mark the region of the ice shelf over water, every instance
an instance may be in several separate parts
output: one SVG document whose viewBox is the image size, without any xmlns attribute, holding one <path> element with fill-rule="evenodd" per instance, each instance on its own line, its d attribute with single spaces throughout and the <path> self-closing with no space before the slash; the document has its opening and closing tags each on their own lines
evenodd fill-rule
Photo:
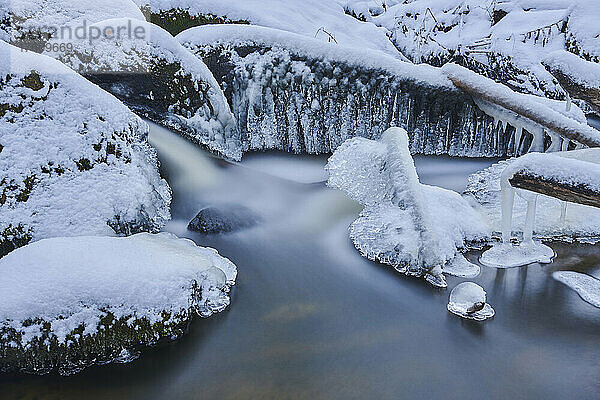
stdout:
<svg viewBox="0 0 600 400">
<path fill-rule="evenodd" d="M 366 206 L 359 218 L 350 226 L 350 236 L 356 248 L 367 258 L 385 263 L 408 275 L 423 277 L 438 287 L 446 285 L 442 272 L 445 264 L 457 262 L 450 269 L 453 274 L 472 275 L 476 273 L 476 266 L 470 266 L 459 251 L 471 243 L 486 240 L 489 229 L 476 211 L 469 206 L 457 193 L 439 188 L 420 184 L 408 146 L 408 135 L 402 128 L 390 128 L 383 135 L 380 141 L 358 138 L 350 139 L 338 148 L 329 161 L 326 168 L 330 175 L 328 185 L 343 190 L 350 197 Z"/>
<path fill-rule="evenodd" d="M 600 308 L 600 280 L 589 275 L 572 271 L 558 271 L 553 273 L 553 278 L 561 282 L 578 293 L 581 298 L 585 301 L 596 307 Z"/>
</svg>

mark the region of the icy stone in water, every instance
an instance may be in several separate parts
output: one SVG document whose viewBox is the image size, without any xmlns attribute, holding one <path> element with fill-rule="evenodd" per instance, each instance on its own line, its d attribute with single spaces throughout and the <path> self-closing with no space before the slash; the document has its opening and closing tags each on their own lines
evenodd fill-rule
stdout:
<svg viewBox="0 0 600 400">
<path fill-rule="evenodd" d="M 207 207 L 201 210 L 188 225 L 188 229 L 194 231 L 206 234 L 212 234 L 233 232 L 249 228 L 257 224 L 260 218 L 252 211 L 244 206 L 232 204 L 224 204 L 226 205 L 213 206 Z"/>
<path fill-rule="evenodd" d="M 553 249 L 539 242 L 533 241 L 527 241 L 515 246 L 511 243 L 501 243 L 497 244 L 482 254 L 479 261 L 484 265 L 497 268 L 507 268 L 523 266 L 534 263 L 551 263 L 556 254 Z"/>
<path fill-rule="evenodd" d="M 554 273 L 553 274 L 553 278 L 561 282 L 577 292 L 582 299 L 594 306 L 600 308 L 600 280 L 586 274 L 570 271 L 559 271 Z"/>
<path fill-rule="evenodd" d="M 495 312 L 493 308 L 486 302 L 486 293 L 482 287 L 472 282 L 465 282 L 456 286 L 451 292 L 447 309 L 452 313 L 464 318 L 482 321 L 494 316 Z"/>
<path fill-rule="evenodd" d="M 472 278 L 478 276 L 480 272 L 480 267 L 477 265 L 469 262 L 461 253 L 457 253 L 456 257 L 452 260 L 447 263 L 443 268 L 443 273 L 454 276 L 468 278 Z"/>
</svg>

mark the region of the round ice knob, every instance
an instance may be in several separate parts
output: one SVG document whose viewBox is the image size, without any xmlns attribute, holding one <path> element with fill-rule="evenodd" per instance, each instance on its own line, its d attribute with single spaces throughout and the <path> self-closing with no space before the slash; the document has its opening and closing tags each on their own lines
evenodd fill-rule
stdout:
<svg viewBox="0 0 600 400">
<path fill-rule="evenodd" d="M 450 295 L 449 302 L 447 307 L 450 312 L 465 318 L 481 321 L 492 317 L 495 313 L 494 309 L 486 302 L 486 293 L 482 287 L 472 282 L 465 282 L 456 286 L 452 291 Z"/>
</svg>

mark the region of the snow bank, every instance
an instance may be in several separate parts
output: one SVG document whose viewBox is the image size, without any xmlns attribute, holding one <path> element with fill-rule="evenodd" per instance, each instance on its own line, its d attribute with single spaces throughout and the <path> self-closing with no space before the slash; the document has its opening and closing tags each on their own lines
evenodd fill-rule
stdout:
<svg viewBox="0 0 600 400">
<path fill-rule="evenodd" d="M 169 217 L 170 189 L 158 174 L 156 152 L 145 142 L 149 127 L 116 99 L 57 61 L 45 56 L 23 51 L 0 41 L 0 152 L 0 256 L 30 241 L 56 236 L 128 234 L 146 230 L 157 231 Z"/>
<path fill-rule="evenodd" d="M 241 146 L 236 124 L 222 91 L 205 64 L 185 49 L 167 32 L 155 25 L 146 22 L 124 18 L 104 20 L 89 27 L 97 32 L 113 32 L 92 41 L 86 39 L 66 42 L 72 47 L 46 53 L 63 62 L 116 96 L 132 109 L 158 123 L 177 130 L 190 139 L 228 158 L 239 159 Z M 116 34 L 121 28 L 123 33 L 120 37 Z"/>
<path fill-rule="evenodd" d="M 389 264 L 401 272 L 415 276 L 423 276 L 434 285 L 445 286 L 445 280 L 441 274 L 443 265 L 458 258 L 458 262 L 466 261 L 458 253 L 458 249 L 466 248 L 469 243 L 485 240 L 487 236 L 487 227 L 476 212 L 455 192 L 420 184 L 408 146 L 408 138 L 404 129 L 392 128 L 386 131 L 379 142 L 361 138 L 350 139 L 340 146 L 331 157 L 326 168 L 330 175 L 328 185 L 343 190 L 351 198 L 365 205 L 361 215 L 350 227 L 350 236 L 358 250 L 367 258 Z"/>
<path fill-rule="evenodd" d="M 598 176 L 600 157 L 597 149 L 584 149 L 574 151 L 545 154 L 533 153 L 519 158 L 501 162 L 470 177 L 466 193 L 480 205 L 482 211 L 487 214 L 495 232 L 502 231 L 502 197 L 501 193 L 502 181 L 507 181 L 516 173 L 521 171 L 556 182 L 590 189 L 594 191 L 598 190 Z M 561 200 L 542 195 L 538 195 L 534 233 L 537 238 L 549 238 L 570 241 L 574 240 L 596 242 L 600 237 L 600 209 L 592 207 L 571 203 L 566 206 Z M 518 195 L 514 200 L 513 221 L 513 232 L 522 232 L 525 227 L 527 200 Z"/>
<path fill-rule="evenodd" d="M 574 81 L 587 88 L 596 88 L 600 89 L 600 64 L 592 62 L 586 61 L 574 54 L 566 51 L 558 51 L 548 54 L 543 60 L 544 65 L 548 66 L 553 71 L 557 71 L 567 76 Z"/>
<path fill-rule="evenodd" d="M 2 297 L 0 308 L 0 370 L 18 370 L 41 375 L 57 368 L 61 374 L 75 373 L 89 365 L 110 362 L 121 356 L 123 351 L 134 353 L 144 346 L 152 345 L 161 340 L 172 340 L 184 334 L 188 322 L 197 314 L 206 317 L 223 310 L 229 303 L 228 291 L 236 278 L 236 267 L 228 260 L 218 255 L 216 250 L 196 246 L 193 242 L 164 233 L 155 235 L 143 233 L 126 238 L 92 237 L 56 238 L 43 240 L 14 251 L 0 261 L 0 290 Z"/>
<path fill-rule="evenodd" d="M 24 0 L 1 0 L 0 5 L 0 29 L 4 34 L 4 40 L 9 41 L 18 46 L 37 51 L 41 51 L 49 37 L 59 38 L 67 36 L 70 31 L 73 35 L 76 28 L 85 30 L 87 26 L 118 15 L 122 17 L 145 20 L 144 15 L 132 0 L 44 0 L 40 1 Z M 69 26 L 70 30 L 64 30 Z"/>
<path fill-rule="evenodd" d="M 567 286 L 578 293 L 581 298 L 585 301 L 596 307 L 600 308 L 600 280 L 588 275 L 572 271 L 558 271 L 553 273 L 553 278 Z"/>
<path fill-rule="evenodd" d="M 600 62 L 600 26 L 597 21 L 600 21 L 600 9 L 596 0 L 576 0 L 570 12 L 566 29 L 567 42 L 566 45 L 568 50 L 579 55 L 589 61 Z"/>
<path fill-rule="evenodd" d="M 273 28 L 317 39 L 322 42 L 336 43 L 341 46 L 357 48 L 363 50 L 377 50 L 396 58 L 403 58 L 386 36 L 386 30 L 367 23 L 362 23 L 344 13 L 344 8 L 335 0 L 289 0 L 285 1 L 273 0 L 134 0 L 141 6 L 149 5 L 151 11 L 156 13 L 176 9 L 187 10 L 191 16 L 212 15 L 228 20 L 247 21 L 255 25 Z"/>
<path fill-rule="evenodd" d="M 480 112 L 469 96 L 459 91 L 441 74 L 439 69 L 428 66 L 405 63 L 376 52 L 349 49 L 273 29 L 243 25 L 221 25 L 191 28 L 176 37 L 196 55 L 204 60 L 222 86 L 240 127 L 246 149 L 277 149 L 302 153 L 328 153 L 334 150 L 349 137 L 359 136 L 376 139 L 390 126 L 401 126 L 411 134 L 411 149 L 413 153 L 489 156 L 505 154 L 508 146 L 493 145 L 489 137 L 494 134 L 493 119 Z"/>
</svg>

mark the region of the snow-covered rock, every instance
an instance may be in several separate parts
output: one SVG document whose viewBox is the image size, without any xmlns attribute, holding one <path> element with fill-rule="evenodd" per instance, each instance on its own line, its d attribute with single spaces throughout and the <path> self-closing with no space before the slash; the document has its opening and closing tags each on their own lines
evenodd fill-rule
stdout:
<svg viewBox="0 0 600 400">
<path fill-rule="evenodd" d="M 356 248 L 367 258 L 385 263 L 408 275 L 424 277 L 434 285 L 445 286 L 442 267 L 455 261 L 460 264 L 449 270 L 456 274 L 474 274 L 475 268 L 465 268 L 466 261 L 459 251 L 471 244 L 485 240 L 488 235 L 488 228 L 477 212 L 455 192 L 435 187 L 420 184 L 408 146 L 408 137 L 405 131 L 399 128 L 391 128 L 383 134 L 381 141 L 374 141 L 362 138 L 350 139 L 340 146 L 331 157 L 326 168 L 330 175 L 328 185 L 343 190 L 351 198 L 366 206 L 361 215 L 350 227 L 350 236 Z"/>
<path fill-rule="evenodd" d="M 204 146 L 228 158 L 239 159 L 241 146 L 237 126 L 221 89 L 204 63 L 184 48 L 165 30 L 148 22 L 126 18 L 115 18 L 89 26 L 91 32 L 96 32 L 98 37 L 93 40 L 87 39 L 64 41 L 50 41 L 55 47 L 45 53 L 58 59 L 117 97 L 136 112 L 162 125 L 175 129 L 189 139 Z"/>
<path fill-rule="evenodd" d="M 158 173 L 156 153 L 147 143 L 148 126 L 116 99 L 57 61 L 45 56 L 23 51 L 0 40 L 0 256 L 30 241 L 55 236 L 128 234 L 143 231 L 156 231 L 169 219 L 170 189 Z"/>
<path fill-rule="evenodd" d="M 88 29 L 90 25 L 115 16 L 144 20 L 144 15 L 132 0 L 41 0 L 0 0 L 0 38 L 18 46 L 39 52 L 41 52 L 50 38 L 58 38 L 69 39 L 78 35 L 89 35 Z"/>
<path fill-rule="evenodd" d="M 180 20 L 182 27 L 211 23 L 227 23 L 244 21 L 256 25 L 278 29 L 317 39 L 323 42 L 337 43 L 342 46 L 381 51 L 392 57 L 404 59 L 387 37 L 386 30 L 367 23 L 363 23 L 346 14 L 340 0 L 172 0 L 134 0 L 142 7 L 149 8 L 154 20 L 160 21 L 172 26 L 173 17 Z M 170 17 L 170 21 L 162 16 Z"/>
<path fill-rule="evenodd" d="M 570 10 L 568 21 L 566 28 L 566 46 L 568 50 L 580 56 L 589 61 L 600 62 L 600 26 L 598 22 L 600 19 L 600 8 L 596 0 L 575 0 Z"/>
<path fill-rule="evenodd" d="M 487 302 L 486 293 L 482 287 L 472 282 L 463 282 L 455 287 L 450 293 L 449 300 L 447 307 L 448 311 L 463 318 L 481 321 L 485 320 L 494 316 L 496 311 Z"/>
<path fill-rule="evenodd" d="M 75 373 L 90 365 L 124 360 L 124 356 L 134 355 L 144 347 L 168 340 L 173 340 L 184 334 L 188 324 L 195 315 L 206 317 L 227 307 L 229 303 L 228 293 L 236 278 L 236 266 L 213 249 L 198 247 L 193 242 L 164 233 L 155 235 L 143 233 L 125 238 L 97 237 L 82 237 L 45 239 L 16 250 L 0 261 L 0 291 L 2 298 L 0 305 L 0 371 L 19 371 L 38 374 L 44 374 L 56 369 L 63 375 Z"/>
<path fill-rule="evenodd" d="M 196 55 L 204 60 L 222 86 L 240 127 L 245 150 L 276 149 L 301 153 L 330 153 L 348 138 L 358 136 L 376 139 L 390 126 L 401 126 L 411 134 L 411 151 L 415 153 L 484 156 L 511 154 L 506 142 L 492 140 L 498 133 L 492 119 L 479 110 L 468 95 L 456 89 L 438 68 L 425 65 L 415 65 L 397 60 L 379 52 L 347 48 L 279 30 L 245 25 L 208 25 L 183 31 L 177 38 Z"/>
<path fill-rule="evenodd" d="M 599 179 L 600 149 L 582 149 L 573 151 L 548 154 L 533 153 L 519 158 L 500 162 L 470 177 L 466 192 L 488 217 L 495 232 L 504 232 L 502 213 L 502 188 L 508 186 L 508 180 L 517 173 L 523 172 L 560 184 L 566 184 L 596 192 L 600 189 L 598 185 Z M 597 241 L 600 237 L 600 209 L 593 207 L 571 203 L 566 204 L 560 200 L 540 194 L 536 201 L 534 236 L 538 238 L 550 238 L 562 240 Z M 524 232 L 529 196 L 525 191 L 522 196 L 515 196 L 511 221 L 513 234 Z M 504 236 L 510 235 L 507 231 Z"/>
</svg>

